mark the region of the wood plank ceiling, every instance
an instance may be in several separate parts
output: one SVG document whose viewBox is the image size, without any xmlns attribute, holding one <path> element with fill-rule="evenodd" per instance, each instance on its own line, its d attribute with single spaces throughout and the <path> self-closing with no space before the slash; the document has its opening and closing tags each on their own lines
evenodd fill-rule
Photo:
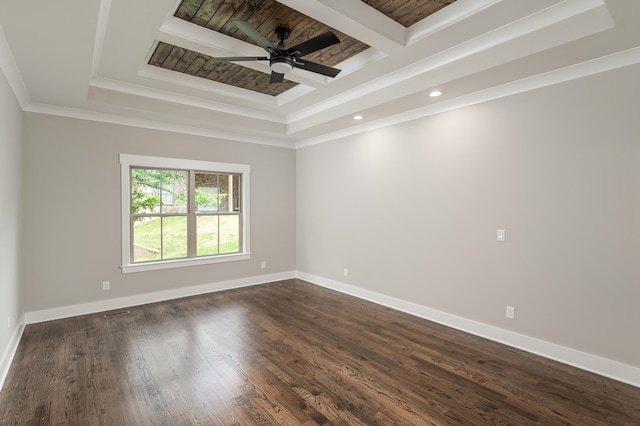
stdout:
<svg viewBox="0 0 640 426">
<path fill-rule="evenodd" d="M 276 46 L 278 44 L 274 31 L 278 25 L 285 24 L 291 28 L 291 35 L 287 41 L 287 46 L 293 46 L 327 31 L 331 31 L 339 37 L 341 43 L 304 56 L 310 61 L 333 67 L 345 60 L 367 49 L 367 45 L 326 25 L 273 0 L 183 0 L 176 10 L 174 16 L 189 22 L 252 44 L 256 44 L 230 22 L 237 20 L 247 21 Z M 273 96 L 283 93 L 298 84 L 287 80 L 281 83 L 269 84 L 269 74 L 254 70 L 241 65 L 217 60 L 207 55 L 159 41 L 149 61 L 152 65 Z M 406 27 L 410 26 L 452 3 L 457 0 L 361 0 L 365 3 Z"/>
<path fill-rule="evenodd" d="M 420 21 L 430 15 L 455 2 L 457 0 L 360 0 L 407 28 Z"/>
</svg>

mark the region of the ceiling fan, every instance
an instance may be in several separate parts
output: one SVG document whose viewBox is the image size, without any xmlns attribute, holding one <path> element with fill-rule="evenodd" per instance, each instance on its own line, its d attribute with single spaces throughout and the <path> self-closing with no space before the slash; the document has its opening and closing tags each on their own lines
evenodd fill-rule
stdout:
<svg viewBox="0 0 640 426">
<path fill-rule="evenodd" d="M 302 59 L 301 57 L 341 42 L 334 33 L 329 31 L 298 44 L 290 48 L 286 47 L 285 40 L 290 37 L 291 29 L 285 25 L 276 26 L 275 34 L 280 42 L 276 47 L 254 28 L 245 21 L 236 20 L 232 22 L 237 28 L 269 53 L 269 56 L 243 57 L 218 57 L 213 59 L 232 62 L 243 61 L 256 61 L 269 60 L 271 72 L 270 83 L 281 83 L 284 79 L 284 74 L 296 68 L 302 69 L 334 78 L 341 70 Z"/>
</svg>

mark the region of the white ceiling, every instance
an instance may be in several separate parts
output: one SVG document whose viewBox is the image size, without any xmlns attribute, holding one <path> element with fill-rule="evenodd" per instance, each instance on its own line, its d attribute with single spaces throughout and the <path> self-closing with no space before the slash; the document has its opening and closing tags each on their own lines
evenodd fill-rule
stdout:
<svg viewBox="0 0 640 426">
<path fill-rule="evenodd" d="M 460 0 L 407 29 L 358 0 L 280 0 L 280 2 L 367 44 L 372 48 L 336 66 L 343 70 L 335 80 L 296 69 L 287 78 L 301 84 L 277 97 L 266 95 L 147 65 L 156 41 L 163 41 L 213 56 L 264 55 L 261 48 L 172 17 L 180 0 L 38 0 L 0 2 L 0 65 L 24 110 L 288 147 L 300 147 L 415 118 L 640 62 L 640 0 Z M 437 99 L 428 96 L 429 90 L 436 88 L 446 93 Z M 266 64 L 242 63 L 269 73 Z M 365 120 L 353 121 L 354 114 L 363 114 Z"/>
</svg>

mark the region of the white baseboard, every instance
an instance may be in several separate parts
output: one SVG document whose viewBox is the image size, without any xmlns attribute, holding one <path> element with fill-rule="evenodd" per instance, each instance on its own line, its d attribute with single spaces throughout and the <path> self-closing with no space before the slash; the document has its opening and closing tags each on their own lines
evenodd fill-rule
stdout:
<svg viewBox="0 0 640 426">
<path fill-rule="evenodd" d="M 16 350 L 25 324 L 29 324 L 123 308 L 202 294 L 296 278 L 401 311 L 507 345 L 635 386 L 640 388 L 640 368 L 517 333 L 392 297 L 386 295 L 300 271 L 291 271 L 281 273 L 251 277 L 132 296 L 25 313 L 21 324 L 16 328 L 10 344 L 3 357 L 0 366 L 0 385 L 3 383 Z"/>
<path fill-rule="evenodd" d="M 9 342 L 9 343 L 0 361 L 0 389 L 2 389 L 10 367 L 16 353 L 22 334 L 24 330 L 24 316 L 22 316 L 17 323 Z"/>
<path fill-rule="evenodd" d="M 404 312 L 513 347 L 591 372 L 635 386 L 640 388 L 640 368 L 615 361 L 507 330 L 451 314 L 354 286 L 298 271 L 297 278 L 334 290 Z"/>
<path fill-rule="evenodd" d="M 100 312 L 174 299 L 231 289 L 267 283 L 288 279 L 295 278 L 295 271 L 243 278 L 213 283 L 149 293 L 126 297 L 109 299 L 102 301 L 73 305 L 25 313 L 25 323 L 29 324 Z"/>
</svg>

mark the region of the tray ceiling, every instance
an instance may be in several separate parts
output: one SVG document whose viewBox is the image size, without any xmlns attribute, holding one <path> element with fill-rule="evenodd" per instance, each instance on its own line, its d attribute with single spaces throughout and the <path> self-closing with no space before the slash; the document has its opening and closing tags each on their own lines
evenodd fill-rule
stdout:
<svg viewBox="0 0 640 426">
<path fill-rule="evenodd" d="M 327 31 L 331 31 L 339 37 L 340 43 L 305 56 L 305 59 L 332 67 L 366 50 L 369 46 L 362 42 L 274 0 L 182 0 L 175 11 L 174 17 L 249 43 L 256 44 L 232 24 L 234 20 L 246 21 L 274 45 L 279 44 L 274 32 L 276 26 L 285 25 L 291 29 L 291 36 L 286 40 L 287 46 L 294 46 Z M 208 55 L 163 42 L 158 42 L 148 64 L 273 96 L 277 96 L 294 87 L 298 84 L 287 80 L 279 84 L 270 84 L 268 74 L 237 64 L 217 60 Z M 457 0 L 361 0 L 366 4 L 404 26 L 408 27 L 438 11 Z"/>
<path fill-rule="evenodd" d="M 153 0 L 72 0 L 64 2 L 0 2 L 0 65 L 25 110 L 128 124 L 233 140 L 290 147 L 304 146 L 517 92 L 640 61 L 640 2 L 617 0 Z M 296 68 L 286 74 L 284 83 L 269 84 L 269 61 L 219 63 L 213 57 L 266 56 L 264 50 L 230 24 L 235 19 L 245 20 L 275 45 L 274 27 L 284 23 L 293 29 L 287 44 L 292 46 L 328 30 L 337 34 L 340 43 L 309 55 L 308 60 L 343 70 L 334 78 Z M 445 92 L 439 99 L 427 96 L 434 88 Z M 352 119 L 355 114 L 365 117 L 357 122 Z"/>
</svg>

